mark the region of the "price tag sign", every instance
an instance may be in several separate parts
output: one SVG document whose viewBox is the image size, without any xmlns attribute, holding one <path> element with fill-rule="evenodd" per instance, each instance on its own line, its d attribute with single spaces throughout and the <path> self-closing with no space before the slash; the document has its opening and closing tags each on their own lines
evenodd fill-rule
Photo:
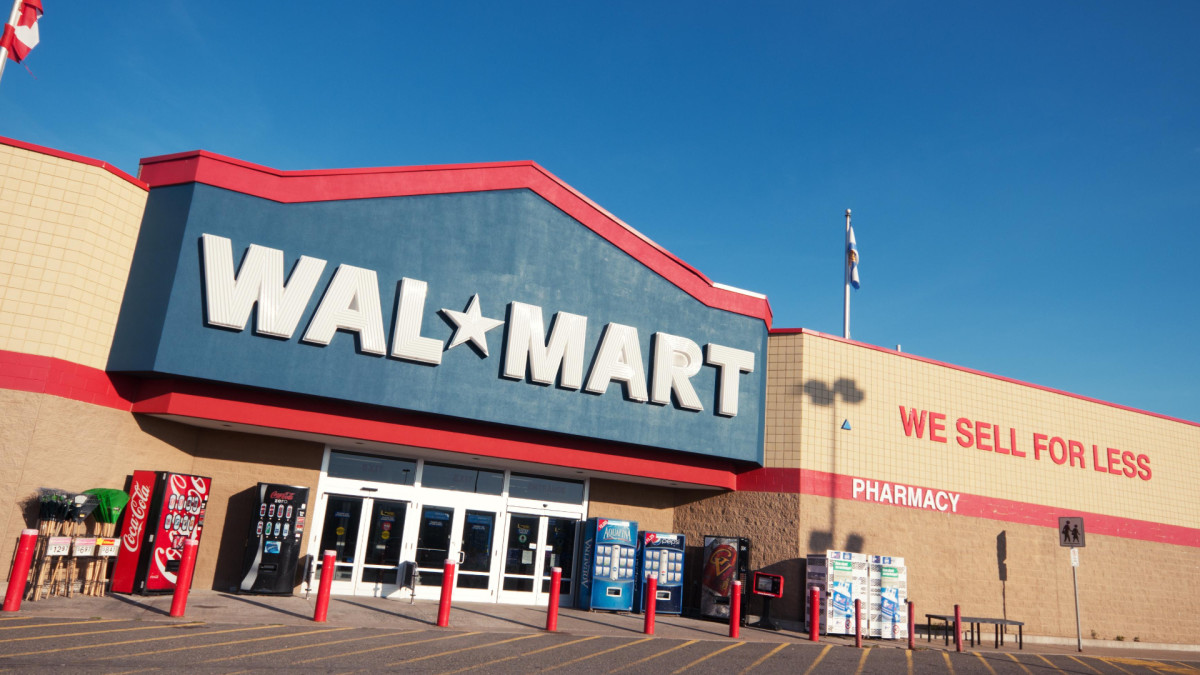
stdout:
<svg viewBox="0 0 1200 675">
<path fill-rule="evenodd" d="M 45 555 L 48 557 L 58 557 L 68 555 L 71 549 L 72 539 L 69 537 L 50 537 L 47 543 L 47 547 Z"/>
<path fill-rule="evenodd" d="M 73 555 L 77 557 L 86 557 L 93 556 L 96 546 L 96 538 L 76 538 L 73 544 Z"/>
<path fill-rule="evenodd" d="M 114 538 L 97 538 L 96 543 L 96 555 L 100 557 L 116 557 L 118 549 L 118 541 Z"/>
</svg>

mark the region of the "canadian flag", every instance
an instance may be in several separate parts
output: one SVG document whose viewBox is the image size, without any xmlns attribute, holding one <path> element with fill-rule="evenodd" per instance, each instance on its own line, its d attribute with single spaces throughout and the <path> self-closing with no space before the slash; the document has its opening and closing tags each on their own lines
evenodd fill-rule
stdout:
<svg viewBox="0 0 1200 675">
<path fill-rule="evenodd" d="M 6 24 L 0 45 L 8 51 L 8 58 L 20 63 L 39 42 L 39 35 L 37 22 L 43 11 L 41 0 L 24 0 L 17 11 L 15 23 Z"/>
</svg>

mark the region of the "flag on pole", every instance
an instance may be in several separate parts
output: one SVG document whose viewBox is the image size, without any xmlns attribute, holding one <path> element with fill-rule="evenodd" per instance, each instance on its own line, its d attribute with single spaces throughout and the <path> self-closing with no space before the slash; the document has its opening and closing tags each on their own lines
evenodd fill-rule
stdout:
<svg viewBox="0 0 1200 675">
<path fill-rule="evenodd" d="M 41 0 L 19 0 L 19 10 L 14 12 L 16 20 L 5 25 L 3 35 L 0 39 L 0 46 L 7 50 L 9 59 L 20 63 L 39 42 L 39 36 L 37 21 L 43 13 Z"/>
<path fill-rule="evenodd" d="M 849 270 L 849 276 L 850 284 L 856 289 L 860 289 L 860 284 L 858 268 L 859 262 L 859 257 L 854 234 L 853 229 L 851 226 L 849 230 L 847 249 L 847 263 Z"/>
</svg>

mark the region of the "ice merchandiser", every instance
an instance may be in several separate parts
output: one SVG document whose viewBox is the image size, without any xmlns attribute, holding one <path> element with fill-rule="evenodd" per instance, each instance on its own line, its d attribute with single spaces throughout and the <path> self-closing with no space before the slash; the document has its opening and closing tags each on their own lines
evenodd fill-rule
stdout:
<svg viewBox="0 0 1200 675">
<path fill-rule="evenodd" d="M 579 578 L 580 582 L 577 605 L 581 610 L 631 611 L 634 603 L 637 544 L 637 522 L 592 517 L 585 522 Z"/>
<path fill-rule="evenodd" d="M 139 470 L 133 473 L 117 557 L 112 577 L 113 592 L 147 594 L 172 592 L 175 587 L 185 542 L 192 537 L 199 540 L 203 527 L 206 508 L 211 486 L 211 478 L 193 475 Z"/>
<path fill-rule="evenodd" d="M 255 491 L 255 498 L 243 563 L 243 571 L 239 589 L 242 593 L 291 595 L 294 588 L 303 532 L 306 522 L 309 488 L 279 484 L 259 483 Z"/>
<path fill-rule="evenodd" d="M 684 534 L 649 532 L 644 532 L 639 535 L 640 544 L 638 557 L 639 569 L 635 608 L 641 612 L 645 606 L 645 597 L 648 580 L 651 576 L 655 577 L 657 585 L 656 591 L 655 610 L 656 614 L 681 614 L 683 606 L 683 580 L 685 540 Z"/>
<path fill-rule="evenodd" d="M 748 538 L 705 535 L 704 539 L 703 566 L 700 603 L 701 615 L 707 618 L 727 620 L 730 612 L 730 599 L 733 581 L 742 580 L 744 593 L 750 562 L 750 542 Z"/>
</svg>

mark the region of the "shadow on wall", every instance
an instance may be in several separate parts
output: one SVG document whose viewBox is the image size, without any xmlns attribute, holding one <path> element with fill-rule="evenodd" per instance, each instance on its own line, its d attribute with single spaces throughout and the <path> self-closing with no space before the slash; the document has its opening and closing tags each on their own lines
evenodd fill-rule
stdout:
<svg viewBox="0 0 1200 675">
<path fill-rule="evenodd" d="M 996 549 L 998 569 L 998 577 L 1001 584 L 1002 618 L 1007 619 L 1006 584 L 1008 575 L 1006 562 L 1007 556 L 1007 531 L 1001 531 L 996 537 Z"/>
<path fill-rule="evenodd" d="M 221 531 L 221 539 L 218 550 L 223 554 L 218 556 L 213 581 L 212 590 L 236 592 L 241 583 L 244 551 L 248 543 L 254 508 L 257 502 L 257 486 L 242 490 L 229 496 L 226 508 L 226 518 Z"/>
<path fill-rule="evenodd" d="M 825 408 L 835 409 L 839 402 L 852 405 L 860 405 L 866 398 L 865 392 L 859 388 L 855 380 L 847 378 L 840 378 L 830 383 L 813 379 L 806 382 L 800 387 L 802 395 L 807 396 L 813 405 Z M 852 532 L 848 534 L 842 547 L 838 548 L 835 540 L 837 528 L 836 500 L 830 498 L 829 529 L 825 531 L 814 530 L 809 535 L 808 552 L 818 553 L 832 549 L 860 553 L 864 552 L 865 542 L 862 535 Z M 840 415 L 834 415 L 830 431 L 830 446 L 834 451 L 834 464 L 830 481 L 832 482 L 838 472 L 838 434 L 853 433 L 853 425 L 848 416 L 843 420 Z"/>
</svg>

